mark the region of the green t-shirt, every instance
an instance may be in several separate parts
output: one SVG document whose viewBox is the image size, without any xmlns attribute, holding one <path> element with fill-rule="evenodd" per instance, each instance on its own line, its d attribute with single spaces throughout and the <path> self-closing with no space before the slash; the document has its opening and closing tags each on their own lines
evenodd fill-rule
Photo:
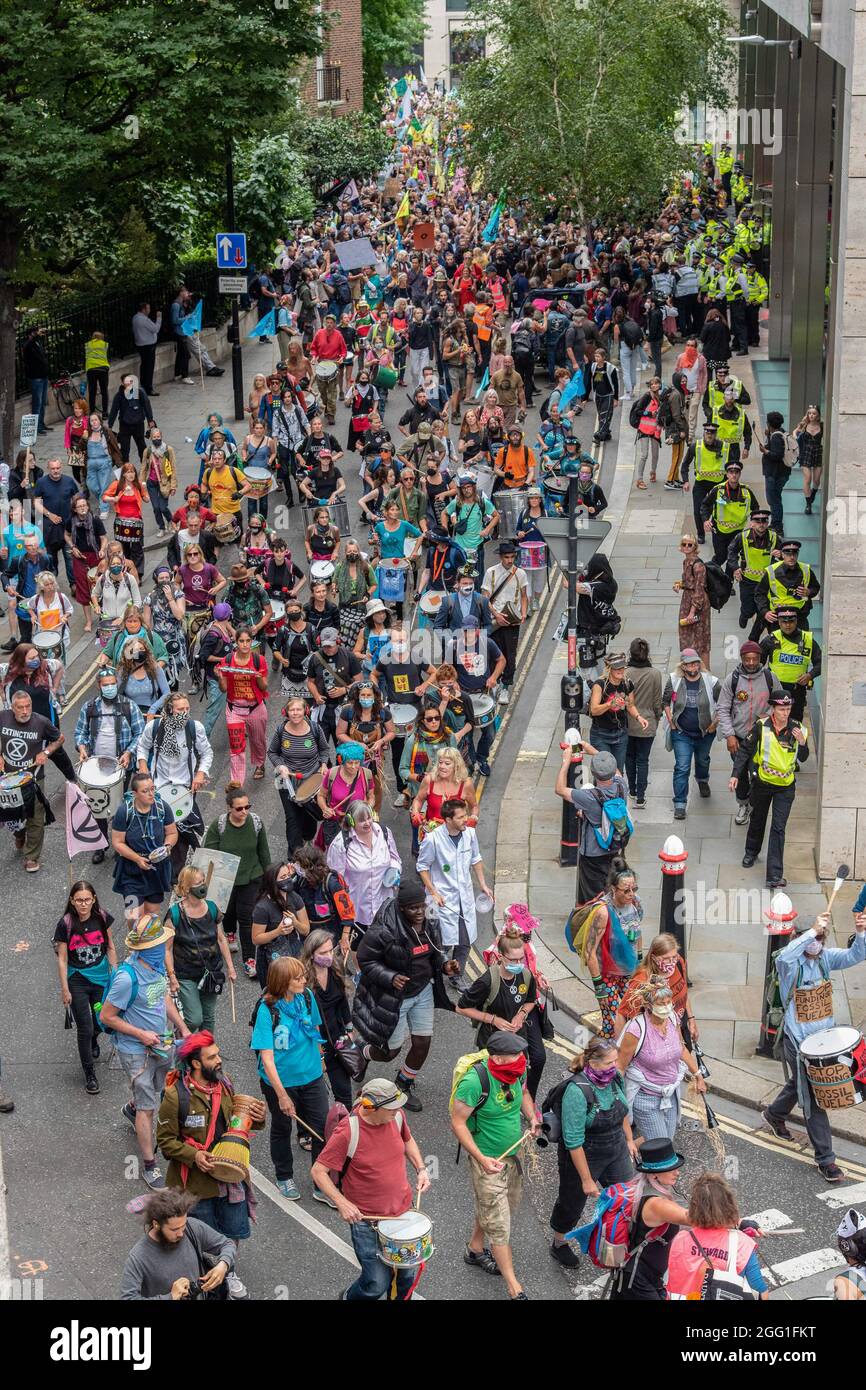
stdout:
<svg viewBox="0 0 866 1390">
<path fill-rule="evenodd" d="M 485 1156 L 498 1157 L 521 1137 L 521 1108 L 523 1089 L 523 1081 L 505 1085 L 491 1075 L 490 1080 L 490 1096 L 470 1120 L 469 1127 L 478 1148 Z M 471 1107 L 478 1105 L 482 1095 L 481 1083 L 473 1067 L 461 1081 L 455 1091 L 455 1099 Z M 510 1104 L 505 1098 L 509 1090 L 512 1097 Z"/>
<path fill-rule="evenodd" d="M 601 1087 L 592 1086 L 596 1099 L 588 1127 L 586 1122 L 588 1110 L 586 1099 L 580 1086 L 576 1084 L 568 1085 L 563 1095 L 562 1104 L 562 1134 L 565 1147 L 570 1150 L 584 1146 L 586 1128 L 591 1128 L 599 1111 L 608 1111 L 617 1099 L 625 1102 L 625 1095 L 621 1081 L 616 1080 L 607 1086 Z"/>
<path fill-rule="evenodd" d="M 458 527 L 465 520 L 466 526 L 462 534 L 455 529 L 453 538 L 458 547 L 465 552 L 478 549 L 481 542 L 481 532 L 493 513 L 494 507 L 488 498 L 481 496 L 478 501 L 470 504 L 452 501 L 445 507 L 445 513 L 450 517 L 456 514 Z"/>
</svg>

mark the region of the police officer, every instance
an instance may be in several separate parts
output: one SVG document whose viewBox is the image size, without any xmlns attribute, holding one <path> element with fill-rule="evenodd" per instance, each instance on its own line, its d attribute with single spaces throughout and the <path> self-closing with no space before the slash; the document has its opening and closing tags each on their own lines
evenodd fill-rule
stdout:
<svg viewBox="0 0 866 1390">
<path fill-rule="evenodd" d="M 785 830 L 794 800 L 796 768 L 808 758 L 807 734 L 800 724 L 790 719 L 792 703 L 790 695 L 782 692 L 769 695 L 770 713 L 768 718 L 756 720 L 752 730 L 742 742 L 734 758 L 729 787 L 733 792 L 746 765 L 751 762 L 753 775 L 751 793 L 752 814 L 749 820 L 742 866 L 747 869 L 754 865 L 762 848 L 768 815 L 772 809 L 767 855 L 766 883 L 769 889 L 785 887 L 784 862 Z"/>
<path fill-rule="evenodd" d="M 699 545 L 704 541 L 704 527 L 702 517 L 702 508 L 705 498 L 721 483 L 725 481 L 725 469 L 729 456 L 729 445 L 719 443 L 716 424 L 709 420 L 704 426 L 702 439 L 690 445 L 681 463 L 681 473 L 684 493 L 689 490 L 689 467 L 694 461 L 695 475 L 693 494 L 693 509 L 696 537 Z"/>
<path fill-rule="evenodd" d="M 806 695 L 821 670 L 821 649 L 812 632 L 798 627 L 798 609 L 780 606 L 775 612 L 780 626 L 763 638 L 760 644 L 762 656 L 770 671 L 778 680 L 792 701 L 792 719 L 801 722 L 805 709 Z"/>
<path fill-rule="evenodd" d="M 725 467 L 725 481 L 712 489 L 704 498 L 701 509 L 701 522 L 706 535 L 712 535 L 714 558 L 719 565 L 726 562 L 730 545 L 734 537 L 742 532 L 747 520 L 757 505 L 757 500 L 751 490 L 740 482 L 742 465 L 730 458 Z"/>
<path fill-rule="evenodd" d="M 744 270 L 748 291 L 746 309 L 746 315 L 748 331 L 748 341 L 750 346 L 760 346 L 759 319 L 760 307 L 768 300 L 769 291 L 768 284 L 763 275 L 759 273 L 753 262 L 747 261 Z"/>
<path fill-rule="evenodd" d="M 745 257 L 736 251 L 729 259 L 729 268 L 724 277 L 724 290 L 729 312 L 732 336 L 736 345 L 734 355 L 748 355 L 748 329 L 746 308 L 749 290 L 743 268 Z"/>
<path fill-rule="evenodd" d="M 746 406 L 751 404 L 751 396 L 740 379 L 730 373 L 729 369 L 726 364 L 721 364 L 716 368 L 714 380 L 709 382 L 705 391 L 702 402 L 705 417 L 708 421 L 712 419 L 715 410 L 723 405 L 726 389 L 734 388 L 734 399 L 737 405 Z"/>
<path fill-rule="evenodd" d="M 758 583 L 756 595 L 757 612 L 762 613 L 768 630 L 776 627 L 776 606 L 780 604 L 797 609 L 799 627 L 808 628 L 808 617 L 821 586 L 810 565 L 797 561 L 802 542 L 784 537 L 779 546 L 781 561 L 769 566 Z"/>
<path fill-rule="evenodd" d="M 731 180 L 734 163 L 734 159 L 729 145 L 722 145 L 717 164 L 718 173 L 728 202 L 731 202 Z"/>
<path fill-rule="evenodd" d="M 758 507 L 752 511 L 749 525 L 732 538 L 728 549 L 727 568 L 739 584 L 740 604 L 739 627 L 744 630 L 750 618 L 758 616 L 751 635 L 754 641 L 763 627 L 763 617 L 756 605 L 756 591 L 758 582 L 774 559 L 779 558 L 777 533 L 769 528 L 770 514 L 768 509 Z"/>
<path fill-rule="evenodd" d="M 743 447 L 742 457 L 747 459 L 752 441 L 752 428 L 743 406 L 737 403 L 734 387 L 729 385 L 725 390 L 723 404 L 714 408 L 713 421 L 717 427 L 718 438 L 729 445 L 729 456 L 732 461 L 739 461 L 741 454 L 741 443 Z"/>
</svg>

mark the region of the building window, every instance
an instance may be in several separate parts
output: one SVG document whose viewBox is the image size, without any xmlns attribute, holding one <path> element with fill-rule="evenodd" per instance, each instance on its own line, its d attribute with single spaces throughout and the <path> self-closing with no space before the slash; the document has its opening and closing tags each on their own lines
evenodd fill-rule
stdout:
<svg viewBox="0 0 866 1390">
<path fill-rule="evenodd" d="M 341 65 L 337 63 L 328 63 L 316 69 L 317 101 L 324 104 L 340 103 L 342 99 Z"/>
<path fill-rule="evenodd" d="M 449 37 L 450 41 L 450 58 L 451 84 L 455 86 L 459 84 L 461 70 L 468 65 L 485 57 L 486 47 L 484 34 L 478 31 L 460 28 L 451 30 Z"/>
<path fill-rule="evenodd" d="M 446 0 L 445 8 L 447 12 L 465 12 L 469 7 L 469 0 Z"/>
</svg>

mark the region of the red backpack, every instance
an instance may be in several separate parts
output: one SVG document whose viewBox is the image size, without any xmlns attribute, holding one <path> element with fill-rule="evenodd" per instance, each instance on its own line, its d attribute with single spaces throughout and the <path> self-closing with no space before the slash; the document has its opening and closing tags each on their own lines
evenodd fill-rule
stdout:
<svg viewBox="0 0 866 1390">
<path fill-rule="evenodd" d="M 641 1201 L 645 1194 L 646 1181 L 641 1174 L 627 1182 L 614 1184 L 603 1191 L 597 1202 L 594 1224 L 588 1240 L 587 1252 L 593 1264 L 602 1269 L 618 1269 L 633 1261 L 633 1271 L 637 1266 L 639 1255 L 647 1244 L 662 1237 L 667 1232 L 667 1223 L 652 1230 L 638 1246 L 632 1247 L 631 1236 Z"/>
</svg>

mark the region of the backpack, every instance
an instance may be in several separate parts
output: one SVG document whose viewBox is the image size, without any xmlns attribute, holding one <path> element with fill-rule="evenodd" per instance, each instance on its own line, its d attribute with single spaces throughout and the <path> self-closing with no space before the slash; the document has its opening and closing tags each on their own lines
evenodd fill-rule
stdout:
<svg viewBox="0 0 866 1390">
<path fill-rule="evenodd" d="M 627 318 L 624 322 L 621 329 L 621 340 L 625 341 L 626 346 L 634 350 L 642 344 L 645 336 L 642 328 L 632 318 Z"/>
<path fill-rule="evenodd" d="M 731 678 L 731 693 L 732 699 L 736 697 L 740 674 L 740 670 L 735 670 Z M 772 694 L 773 688 L 773 679 L 771 674 L 767 667 L 763 667 L 761 672 L 766 680 L 768 695 Z"/>
<path fill-rule="evenodd" d="M 759 1295 L 751 1290 L 744 1276 L 737 1273 L 736 1264 L 738 1249 L 737 1230 L 730 1232 L 727 1268 L 722 1270 L 716 1269 L 710 1257 L 691 1228 L 685 1227 L 707 1264 L 698 1301 L 757 1301 Z"/>
<path fill-rule="evenodd" d="M 587 1126 L 598 1107 L 597 1096 L 590 1082 L 572 1073 L 568 1073 L 548 1091 L 540 1107 L 544 1134 L 550 1144 L 558 1143 L 562 1137 L 562 1105 L 567 1088 L 573 1084 L 578 1086 L 584 1096 L 587 1106 Z"/>
<path fill-rule="evenodd" d="M 489 1073 L 486 1065 L 489 1054 L 486 1048 L 473 1053 L 465 1054 L 458 1058 L 453 1070 L 451 1089 L 449 1099 L 449 1113 L 453 1113 L 455 1094 L 458 1085 L 470 1071 L 474 1070 L 481 1084 L 481 1096 L 477 1104 L 467 1119 L 467 1127 L 471 1133 L 475 1133 L 475 1127 L 472 1123 L 475 1115 L 489 1100 L 491 1091 Z M 459 1162 L 461 1146 L 458 1142 L 455 1162 Z"/>
<path fill-rule="evenodd" d="M 250 811 L 250 817 L 253 823 L 257 836 L 261 831 L 263 822 L 255 811 Z M 221 838 L 224 833 L 228 819 L 228 811 L 221 814 L 218 820 L 218 831 Z"/>
<path fill-rule="evenodd" d="M 631 1247 L 631 1236 L 646 1184 L 643 1174 L 625 1183 L 617 1183 L 605 1189 L 597 1200 L 596 1210 L 586 1248 L 590 1259 L 596 1267 L 604 1269 L 619 1269 L 632 1262 L 632 1280 L 637 1269 L 639 1257 L 643 1250 L 652 1240 L 658 1239 L 667 1231 L 667 1223 L 650 1233 L 635 1247 Z"/>
<path fill-rule="evenodd" d="M 599 847 L 614 854 L 623 854 L 634 829 L 634 825 L 630 817 L 626 803 L 622 795 L 606 799 L 596 788 L 592 789 L 601 811 L 601 824 L 593 829 Z"/>
<path fill-rule="evenodd" d="M 549 416 L 549 405 L 552 393 L 551 391 L 541 404 L 539 413 L 541 421 L 546 421 Z"/>
<path fill-rule="evenodd" d="M 116 978 L 122 973 L 128 975 L 132 982 L 132 988 L 129 1000 L 123 1011 L 124 1015 L 132 1005 L 138 994 L 139 984 L 137 976 L 131 962 L 125 961 L 112 972 L 105 987 L 101 1001 L 93 1008 L 94 1016 L 98 1027 L 101 1031 L 109 1033 L 113 1031 L 110 1027 L 103 1025 L 101 1018 L 101 1009 Z"/>
<path fill-rule="evenodd" d="M 487 1012 L 499 993 L 502 983 L 502 972 L 498 963 L 492 961 L 488 968 L 490 976 L 490 985 L 487 997 L 481 1008 L 481 1012 Z M 527 992 L 532 976 L 528 968 L 524 966 L 522 972 L 523 984 Z M 490 1026 L 478 1021 L 474 1026 L 476 1034 L 476 1042 L 482 1029 Z"/>
<path fill-rule="evenodd" d="M 344 1177 L 358 1146 L 360 1135 L 360 1119 L 354 1110 L 350 1112 L 339 1102 L 329 1108 L 324 1131 L 324 1138 L 326 1143 L 330 1140 L 340 1123 L 347 1118 L 349 1125 L 349 1138 L 346 1155 L 342 1168 L 329 1170 L 329 1175 L 335 1186 L 341 1188 Z M 403 1134 L 405 1121 L 404 1113 L 402 1109 L 396 1111 L 395 1122 L 399 1132 Z"/>
<path fill-rule="evenodd" d="M 721 566 L 714 561 L 705 561 L 705 578 L 707 594 L 712 608 L 719 612 L 725 606 L 733 593 L 734 581 Z"/>
<path fill-rule="evenodd" d="M 669 387 L 662 391 L 661 395 L 660 404 L 657 416 L 657 422 L 660 427 L 665 428 L 672 422 L 672 414 L 670 402 L 670 398 L 671 392 Z"/>
</svg>

